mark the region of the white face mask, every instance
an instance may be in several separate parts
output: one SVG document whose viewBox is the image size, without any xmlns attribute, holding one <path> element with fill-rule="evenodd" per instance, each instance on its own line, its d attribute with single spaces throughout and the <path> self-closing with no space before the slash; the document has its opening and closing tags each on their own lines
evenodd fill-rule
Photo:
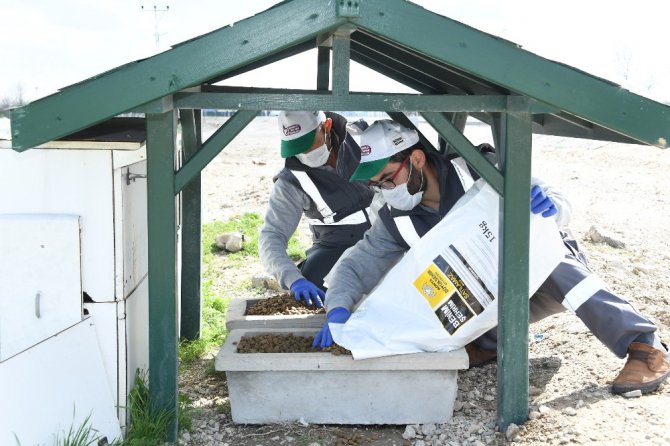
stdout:
<svg viewBox="0 0 670 446">
<path fill-rule="evenodd" d="M 407 189 L 407 183 L 403 183 L 390 190 L 384 189 L 381 191 L 384 198 L 389 205 L 399 210 L 411 210 L 419 204 L 423 195 L 423 191 L 420 191 L 414 194 L 410 194 Z"/>
<path fill-rule="evenodd" d="M 326 141 L 326 129 L 324 125 L 324 142 L 322 145 L 307 153 L 297 154 L 296 157 L 301 163 L 309 167 L 313 168 L 323 166 L 327 161 L 329 157 L 330 151 L 327 146 Z"/>
<path fill-rule="evenodd" d="M 407 187 L 407 182 L 396 186 L 392 189 L 382 189 L 381 191 L 384 198 L 389 205 L 398 210 L 410 210 L 417 206 L 421 202 L 424 191 L 420 190 L 423 185 L 423 172 L 421 171 L 422 178 L 421 179 L 421 185 L 418 192 L 414 194 L 409 194 Z M 411 176 L 411 169 L 409 174 Z"/>
<path fill-rule="evenodd" d="M 298 160 L 303 164 L 309 167 L 316 167 L 323 166 L 327 161 L 329 157 L 329 151 L 325 142 L 323 145 L 307 153 L 303 153 L 295 155 Z"/>
</svg>

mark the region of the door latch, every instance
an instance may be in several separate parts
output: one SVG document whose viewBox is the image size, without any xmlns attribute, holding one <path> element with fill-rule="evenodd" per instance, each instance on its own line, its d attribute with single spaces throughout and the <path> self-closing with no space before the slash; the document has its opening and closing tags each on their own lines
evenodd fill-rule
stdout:
<svg viewBox="0 0 670 446">
<path fill-rule="evenodd" d="M 132 181 L 134 183 L 136 179 L 141 178 L 147 178 L 147 175 L 145 174 L 132 173 L 129 169 L 127 169 L 126 174 L 126 185 L 130 185 Z"/>
</svg>

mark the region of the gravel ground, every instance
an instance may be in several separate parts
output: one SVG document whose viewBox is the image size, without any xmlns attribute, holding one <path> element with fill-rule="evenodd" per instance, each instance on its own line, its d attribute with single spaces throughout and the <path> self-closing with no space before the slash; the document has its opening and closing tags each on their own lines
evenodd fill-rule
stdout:
<svg viewBox="0 0 670 446">
<path fill-rule="evenodd" d="M 414 445 L 418 446 L 504 444 L 511 442 L 530 445 L 603 444 L 670 445 L 670 385 L 666 385 L 654 394 L 636 398 L 626 398 L 609 394 L 609 385 L 624 364 L 592 336 L 574 315 L 562 313 L 532 325 L 530 329 L 530 420 L 519 427 L 512 426 L 505 434 L 496 432 L 496 364 L 461 372 L 454 416 L 448 423 L 438 425 L 386 426 L 330 426 L 293 424 L 257 426 L 232 424 L 224 374 L 214 373 L 210 357 L 181 370 L 179 389 L 191 398 L 194 411 L 194 433 L 182 433 L 181 443 L 188 445 L 266 446 L 271 445 Z M 670 216 L 669 186 L 670 152 L 649 147 L 543 136 L 534 136 L 533 173 L 563 190 L 572 201 L 574 213 L 571 229 L 589 255 L 590 265 L 614 291 L 628 298 L 642 312 L 656 320 L 663 339 L 670 340 L 670 243 L 666 235 Z M 271 177 L 281 166 L 274 118 L 257 118 L 203 173 L 204 220 L 225 219 L 245 211 L 263 213 L 271 185 Z M 592 226 L 625 246 L 616 249 L 606 243 L 595 243 L 586 237 Z M 484 126 L 469 126 L 465 133 L 475 143 L 491 141 Z M 223 271 L 231 283 L 263 269 L 252 264 L 240 271 Z"/>
</svg>

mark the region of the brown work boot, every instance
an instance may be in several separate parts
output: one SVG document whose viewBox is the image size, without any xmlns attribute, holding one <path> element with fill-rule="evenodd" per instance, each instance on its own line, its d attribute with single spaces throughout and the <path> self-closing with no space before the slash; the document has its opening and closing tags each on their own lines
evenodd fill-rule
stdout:
<svg viewBox="0 0 670 446">
<path fill-rule="evenodd" d="M 493 349 L 484 349 L 480 347 L 473 342 L 471 342 L 464 347 L 468 355 L 469 361 L 469 368 L 479 367 L 485 365 L 494 361 L 497 359 L 497 350 Z"/>
<path fill-rule="evenodd" d="M 632 342 L 628 350 L 628 358 L 624 367 L 614 381 L 612 387 L 612 393 L 616 394 L 620 394 L 636 390 L 640 390 L 644 394 L 657 390 L 660 385 L 670 374 L 670 353 L 665 353 L 648 344 Z"/>
</svg>

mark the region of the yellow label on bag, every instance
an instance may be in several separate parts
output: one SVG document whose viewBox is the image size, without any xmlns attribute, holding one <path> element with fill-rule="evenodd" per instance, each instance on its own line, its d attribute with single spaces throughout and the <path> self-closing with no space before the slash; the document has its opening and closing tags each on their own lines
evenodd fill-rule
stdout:
<svg viewBox="0 0 670 446">
<path fill-rule="evenodd" d="M 417 279 L 413 283 L 416 288 L 428 302 L 433 310 L 449 295 L 453 293 L 455 289 L 453 285 L 446 277 L 443 272 L 438 269 L 434 264 L 430 264 Z"/>
</svg>

